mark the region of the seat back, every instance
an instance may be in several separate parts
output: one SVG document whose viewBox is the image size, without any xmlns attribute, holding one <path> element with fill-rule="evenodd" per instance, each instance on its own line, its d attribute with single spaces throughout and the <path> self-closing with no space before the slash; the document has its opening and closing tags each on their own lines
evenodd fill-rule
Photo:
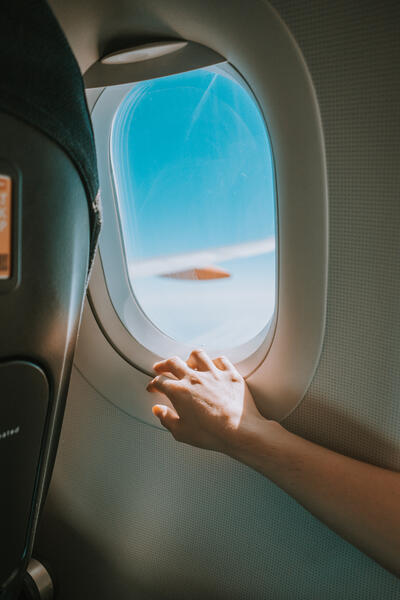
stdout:
<svg viewBox="0 0 400 600">
<path fill-rule="evenodd" d="M 2 482 L 0 498 L 0 522 L 1 540 L 0 581 L 3 586 L 25 568 L 31 549 L 40 504 L 53 461 L 61 424 L 86 280 L 89 254 L 89 220 L 86 194 L 77 170 L 63 150 L 45 135 L 14 117 L 0 113 L 0 176 L 6 176 L 11 183 L 11 218 L 12 240 L 10 256 L 10 277 L 0 279 L 0 466 Z"/>
<path fill-rule="evenodd" d="M 0 464 L 1 483 L 0 504 L 0 598 L 17 599 L 30 556 L 40 511 L 51 474 L 58 442 L 89 266 L 92 259 L 99 227 L 99 210 L 95 200 L 98 186 L 93 137 L 79 68 L 58 24 L 44 0 L 7 0 L 2 6 L 2 36 L 0 40 L 0 214 Z"/>
</svg>

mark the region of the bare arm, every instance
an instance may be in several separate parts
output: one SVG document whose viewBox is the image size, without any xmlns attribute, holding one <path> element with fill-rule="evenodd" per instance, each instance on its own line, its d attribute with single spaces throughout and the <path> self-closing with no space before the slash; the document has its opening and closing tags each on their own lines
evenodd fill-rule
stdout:
<svg viewBox="0 0 400 600">
<path fill-rule="evenodd" d="M 261 416 L 243 379 L 227 359 L 219 358 L 213 361 L 202 351 L 194 351 L 187 362 L 174 358 L 155 364 L 154 369 L 161 374 L 148 385 L 149 392 L 157 391 L 167 395 L 175 409 L 160 405 L 153 406 L 153 412 L 178 441 L 225 453 L 265 475 L 297 500 L 315 516 L 393 573 L 400 576 L 400 474 L 346 457 L 290 433 L 277 423 Z"/>
</svg>

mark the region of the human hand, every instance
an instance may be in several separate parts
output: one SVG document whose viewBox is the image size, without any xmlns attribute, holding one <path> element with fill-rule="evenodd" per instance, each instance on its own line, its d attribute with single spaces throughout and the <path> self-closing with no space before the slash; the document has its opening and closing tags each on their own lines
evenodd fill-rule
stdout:
<svg viewBox="0 0 400 600">
<path fill-rule="evenodd" d="M 168 397 L 174 408 L 158 404 L 153 407 L 153 414 L 158 417 L 163 426 L 168 429 L 176 440 L 199 447 L 233 454 L 238 447 L 245 446 L 253 434 L 266 421 L 258 411 L 250 392 L 243 378 L 227 358 L 221 357 L 212 360 L 203 350 L 194 350 L 186 363 L 177 356 L 157 363 L 152 367 L 159 375 L 152 380 L 147 387 L 148 392 L 160 392 Z"/>
</svg>

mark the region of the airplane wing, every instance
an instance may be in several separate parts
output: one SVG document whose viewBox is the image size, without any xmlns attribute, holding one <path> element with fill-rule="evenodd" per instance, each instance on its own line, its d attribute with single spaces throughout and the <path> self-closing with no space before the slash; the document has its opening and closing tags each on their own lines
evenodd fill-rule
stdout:
<svg viewBox="0 0 400 600">
<path fill-rule="evenodd" d="M 129 265 L 129 275 L 134 279 L 155 276 L 161 276 L 182 279 L 213 279 L 229 276 L 229 273 L 213 265 L 234 259 L 267 254 L 275 250 L 275 236 L 271 237 L 255 241 L 191 252 L 172 255 L 167 255 L 131 261 Z"/>
</svg>

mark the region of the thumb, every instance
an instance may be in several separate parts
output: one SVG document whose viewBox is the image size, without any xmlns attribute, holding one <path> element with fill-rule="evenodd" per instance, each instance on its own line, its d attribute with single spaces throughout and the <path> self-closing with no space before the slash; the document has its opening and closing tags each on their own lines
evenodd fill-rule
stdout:
<svg viewBox="0 0 400 600">
<path fill-rule="evenodd" d="M 170 431 L 174 428 L 179 421 L 179 417 L 177 413 L 172 409 L 164 405 L 155 405 L 152 409 L 153 414 L 158 418 L 163 426 Z"/>
</svg>

